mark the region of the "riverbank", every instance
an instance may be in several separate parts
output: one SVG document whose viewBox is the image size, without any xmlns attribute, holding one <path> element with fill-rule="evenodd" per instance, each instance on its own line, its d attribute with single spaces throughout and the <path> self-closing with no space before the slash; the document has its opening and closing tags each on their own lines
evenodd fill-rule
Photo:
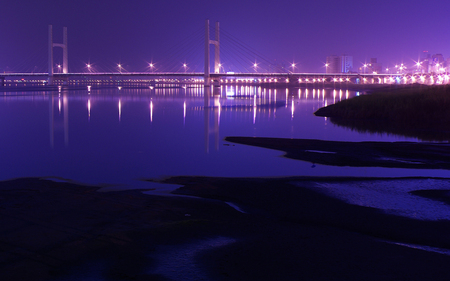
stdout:
<svg viewBox="0 0 450 281">
<path fill-rule="evenodd" d="M 340 101 L 334 104 L 318 109 L 314 114 L 321 117 L 330 117 L 331 122 L 339 126 L 346 127 L 359 132 L 382 133 L 391 133 L 411 137 L 415 137 L 425 141 L 446 141 L 450 140 L 450 114 L 448 110 L 450 103 L 450 89 L 449 85 L 429 86 L 424 85 L 410 88 L 386 89 L 379 89 L 368 95 L 358 96 L 354 98 Z"/>
<path fill-rule="evenodd" d="M 85 186 L 39 179 L 19 179 L 0 183 L 1 212 L 0 235 L 2 280 L 68 280 L 94 278 L 101 280 L 170 280 L 182 275 L 184 280 L 275 280 L 405 280 L 447 280 L 450 276 L 446 269 L 450 256 L 393 244 L 386 241 L 416 244 L 450 249 L 449 221 L 422 221 L 385 214 L 376 209 L 348 204 L 320 193 L 311 188 L 318 182 L 368 180 L 372 179 L 316 178 L 301 177 L 283 178 L 235 178 L 171 177 L 162 182 L 183 185 L 176 193 L 195 197 L 163 197 L 144 194 L 140 191 L 98 192 L 98 187 Z M 179 263 L 190 264 L 189 268 L 181 267 Z M 433 192 L 433 196 L 444 197 Z"/>
</svg>

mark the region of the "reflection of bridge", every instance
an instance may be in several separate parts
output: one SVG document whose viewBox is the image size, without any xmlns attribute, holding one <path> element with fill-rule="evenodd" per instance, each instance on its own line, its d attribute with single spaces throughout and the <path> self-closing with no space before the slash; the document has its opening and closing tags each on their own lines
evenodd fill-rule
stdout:
<svg viewBox="0 0 450 281">
<path fill-rule="evenodd" d="M 291 72 L 281 73 L 220 73 L 221 66 L 220 57 L 219 22 L 216 23 L 214 40 L 209 39 L 209 20 L 206 20 L 205 33 L 205 65 L 204 72 L 189 73 L 167 72 L 118 72 L 100 73 L 96 72 L 80 73 L 68 73 L 68 57 L 67 28 L 63 28 L 63 43 L 53 43 L 52 25 L 49 25 L 48 34 L 48 73 L 0 73 L 0 86 L 24 82 L 36 82 L 49 85 L 96 83 L 133 83 L 148 82 L 152 84 L 195 84 L 207 86 L 213 85 L 215 86 L 232 83 L 274 86 L 291 86 L 312 85 L 341 87 L 341 84 L 410 84 L 414 83 L 429 84 L 447 84 L 450 80 L 448 74 L 382 74 L 338 73 L 334 74 L 326 73 L 295 73 Z M 53 47 L 61 47 L 63 51 L 63 58 L 62 73 L 55 73 L 53 69 Z M 214 52 L 214 73 L 210 73 L 210 44 L 215 45 Z"/>
<path fill-rule="evenodd" d="M 104 88 L 106 87 L 93 88 L 89 91 L 85 88 L 78 90 L 71 90 L 64 88 L 57 94 L 49 94 L 43 91 L 32 94 L 26 93 L 5 93 L 0 100 L 7 103 L 17 101 L 21 102 L 25 101 L 42 104 L 42 100 L 48 103 L 49 129 L 50 144 L 52 148 L 61 144 L 63 138 L 65 147 L 69 145 L 69 108 L 73 119 L 83 117 L 91 123 L 91 111 L 94 123 L 108 115 L 115 114 L 119 123 L 123 115 L 128 121 L 134 110 L 128 106 L 132 103 L 144 104 L 138 106 L 140 112 L 145 114 L 140 116 L 152 124 L 155 118 L 159 122 L 169 116 L 164 114 L 165 102 L 171 102 L 177 112 L 175 116 L 183 118 L 182 123 L 192 124 L 192 120 L 203 113 L 204 119 L 204 127 L 205 151 L 210 153 L 210 149 L 219 150 L 220 134 L 219 129 L 221 120 L 229 120 L 227 116 L 234 118 L 238 113 L 242 118 L 239 122 L 257 123 L 268 118 L 276 118 L 280 108 L 287 108 L 292 118 L 299 101 L 317 102 L 319 107 L 353 97 L 359 93 L 347 90 L 295 88 L 285 89 L 275 89 L 251 86 L 228 85 L 223 87 L 204 87 L 181 89 L 154 89 L 138 87 L 120 90 L 116 87 Z M 106 108 L 98 105 L 102 103 L 108 106 L 106 111 L 101 111 Z"/>
</svg>

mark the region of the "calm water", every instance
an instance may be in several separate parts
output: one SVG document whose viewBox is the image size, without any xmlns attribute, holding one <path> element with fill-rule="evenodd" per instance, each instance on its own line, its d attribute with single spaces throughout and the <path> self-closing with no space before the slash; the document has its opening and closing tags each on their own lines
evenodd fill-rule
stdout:
<svg viewBox="0 0 450 281">
<path fill-rule="evenodd" d="M 138 179 L 183 175 L 228 176 L 232 177 L 261 176 L 296 176 L 300 175 L 323 176 L 433 176 L 448 177 L 448 171 L 380 168 L 358 168 L 325 166 L 282 158 L 282 152 L 224 142 L 225 136 L 249 136 L 316 139 L 347 141 L 417 141 L 416 139 L 383 134 L 362 134 L 334 125 L 326 119 L 312 115 L 319 108 L 363 93 L 343 90 L 323 89 L 265 89 L 254 87 L 223 87 L 205 95 L 203 88 L 175 88 L 153 89 L 146 87 L 125 88 L 92 86 L 89 92 L 87 88 L 65 89 L 59 91 L 10 91 L 1 93 L 0 102 L 0 180 L 22 177 L 58 177 L 82 183 L 108 185 L 107 190 L 130 188 L 148 188 L 156 186 Z M 361 192 L 361 186 L 338 187 L 339 191 L 328 185 L 327 192 L 353 202 L 352 197 L 363 198 L 367 192 Z M 396 195 L 382 191 L 377 194 L 391 197 Z M 358 204 L 375 205 L 370 200 Z M 440 187 L 450 189 L 449 184 L 445 183 Z"/>
<path fill-rule="evenodd" d="M 227 136 L 250 136 L 296 138 L 349 141 L 362 141 L 366 140 L 389 141 L 417 140 L 398 136 L 362 134 L 338 127 L 324 118 L 314 116 L 313 112 L 321 107 L 362 93 L 343 90 L 281 89 L 264 89 L 252 87 L 222 87 L 213 95 L 207 94 L 205 100 L 203 88 L 167 88 L 163 89 L 137 88 L 93 88 L 89 91 L 85 89 L 78 90 L 5 92 L 0 99 L 0 150 L 0 180 L 20 177 L 37 176 L 60 177 L 84 183 L 103 183 L 135 186 L 141 184 L 135 179 L 180 175 L 240 176 L 349 175 L 365 176 L 446 175 L 444 171 L 425 171 L 377 168 L 360 168 L 317 166 L 313 169 L 311 163 L 282 158 L 282 152 L 227 143 L 223 139 Z"/>
</svg>

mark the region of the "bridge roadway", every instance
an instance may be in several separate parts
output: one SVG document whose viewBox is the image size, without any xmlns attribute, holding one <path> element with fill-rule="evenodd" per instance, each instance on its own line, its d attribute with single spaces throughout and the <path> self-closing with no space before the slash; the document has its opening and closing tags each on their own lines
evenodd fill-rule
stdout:
<svg viewBox="0 0 450 281">
<path fill-rule="evenodd" d="M 374 74 L 352 73 L 243 73 L 211 73 L 210 76 L 214 84 L 233 83 L 251 83 L 256 84 L 279 83 L 286 83 L 293 85 L 315 83 L 340 83 L 342 82 L 350 84 L 408 84 L 412 83 L 435 84 L 449 83 L 448 75 L 426 74 Z M 54 73 L 53 78 L 53 83 L 58 84 L 93 82 L 104 83 L 124 82 L 137 83 L 141 82 L 168 83 L 204 84 L 204 73 L 200 72 L 181 73 L 167 72 L 96 72 L 94 73 Z M 24 82 L 41 82 L 46 83 L 49 79 L 48 73 L 0 73 L 0 85 L 4 85 L 8 81 L 11 83 L 23 81 Z"/>
</svg>

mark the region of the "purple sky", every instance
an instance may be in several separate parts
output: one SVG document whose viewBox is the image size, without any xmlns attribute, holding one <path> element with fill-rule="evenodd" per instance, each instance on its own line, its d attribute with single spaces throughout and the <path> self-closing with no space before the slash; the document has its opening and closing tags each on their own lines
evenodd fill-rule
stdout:
<svg viewBox="0 0 450 281">
<path fill-rule="evenodd" d="M 209 18 L 213 27 L 215 20 L 220 22 L 221 32 L 222 62 L 228 65 L 227 71 L 239 70 L 232 60 L 240 61 L 240 66 L 261 60 L 259 56 L 238 52 L 232 48 L 234 43 L 224 36 L 229 34 L 240 43 L 258 52 L 263 58 L 276 63 L 288 65 L 293 62 L 297 63 L 296 72 L 324 72 L 323 64 L 328 55 L 348 54 L 354 57 L 354 69 L 374 57 L 385 66 L 401 63 L 412 64 L 425 49 L 431 54 L 442 53 L 446 59 L 449 54 L 450 1 L 382 0 L 378 1 L 354 0 L 329 1 L 324 0 L 308 1 L 249 1 L 241 0 L 217 1 L 213 0 L 183 1 L 166 0 L 162 1 L 136 0 L 131 1 L 59 0 L 15 0 L 2 2 L 0 12 L 0 71 L 31 72 L 47 72 L 47 27 L 52 24 L 56 43 L 62 42 L 62 27 L 68 26 L 69 54 L 69 72 L 83 71 L 84 63 L 91 62 L 100 71 L 115 71 L 119 61 L 128 71 L 145 71 L 149 61 L 156 62 L 160 70 L 175 71 L 181 68 L 182 63 L 187 62 L 190 71 L 203 71 L 203 38 L 205 19 Z M 61 53 L 55 47 L 55 63 L 62 62 Z"/>
</svg>

